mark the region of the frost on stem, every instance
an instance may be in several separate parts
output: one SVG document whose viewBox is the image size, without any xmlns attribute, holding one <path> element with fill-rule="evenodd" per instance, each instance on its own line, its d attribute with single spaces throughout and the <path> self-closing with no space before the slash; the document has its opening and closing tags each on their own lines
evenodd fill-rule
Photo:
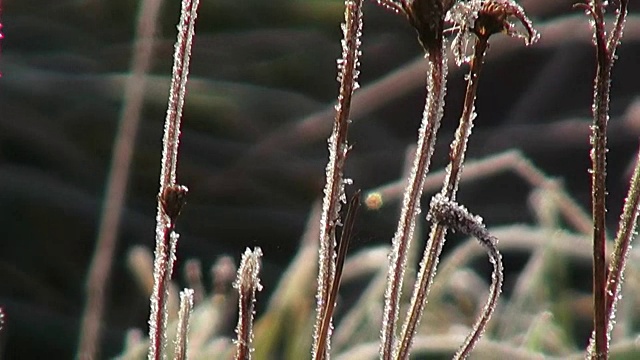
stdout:
<svg viewBox="0 0 640 360">
<path fill-rule="evenodd" d="M 329 154 L 329 159 L 326 169 L 326 175 L 319 238 L 320 242 L 318 264 L 319 264 L 316 300 L 316 318 L 314 328 L 313 352 L 312 357 L 316 357 L 315 353 L 322 321 L 322 312 L 330 294 L 330 286 L 335 276 L 335 242 L 336 226 L 340 225 L 339 214 L 342 202 L 346 200 L 344 186 L 350 184 L 350 180 L 344 179 L 343 172 L 347 154 L 350 148 L 347 141 L 349 118 L 352 94 L 358 87 L 357 81 L 362 27 L 362 0 L 346 0 L 345 5 L 345 21 L 341 26 L 344 37 L 342 41 L 342 58 L 338 60 L 338 79 L 340 86 L 333 130 L 328 142 Z M 327 340 L 325 350 L 327 354 L 331 343 Z"/>
<path fill-rule="evenodd" d="M 183 0 L 174 55 L 174 60 L 168 105 L 164 128 L 163 147 L 160 178 L 160 188 L 158 196 L 158 207 L 156 219 L 156 241 L 154 267 L 154 285 L 150 301 L 151 307 L 149 322 L 149 335 L 150 343 L 148 355 L 149 360 L 156 360 L 165 358 L 167 316 L 168 317 L 166 306 L 177 244 L 178 236 L 174 231 L 176 219 L 181 211 L 186 193 L 186 187 L 175 184 L 181 118 L 185 95 L 192 43 L 195 32 L 195 25 L 199 0 Z"/>
<path fill-rule="evenodd" d="M 251 344 L 253 339 L 253 324 L 255 312 L 255 302 L 256 292 L 262 290 L 262 286 L 260 283 L 259 274 L 261 266 L 261 262 L 262 252 L 260 248 L 254 248 L 253 252 L 248 247 L 242 257 L 236 280 L 233 284 L 233 287 L 238 290 L 239 298 L 239 314 L 238 323 L 236 328 L 237 338 L 235 342 L 236 346 L 235 360 L 249 360 L 253 351 Z"/>
<path fill-rule="evenodd" d="M 178 326 L 176 336 L 175 345 L 174 360 L 182 360 L 186 359 L 188 342 L 187 341 L 189 329 L 189 323 L 194 303 L 194 290 L 190 289 L 185 289 L 180 292 L 180 306 L 178 316 Z"/>
<path fill-rule="evenodd" d="M 414 162 L 404 194 L 400 217 L 392 243 L 392 248 L 389 257 L 389 268 L 382 323 L 380 356 L 384 359 L 390 359 L 393 355 L 396 336 L 396 325 L 399 312 L 401 292 L 407 257 L 414 230 L 416 218 L 420 211 L 420 201 L 424 180 L 428 171 L 437 133 L 443 113 L 447 68 L 443 34 L 445 14 L 452 5 L 453 0 L 404 0 L 397 2 L 389 0 L 377 0 L 379 4 L 397 13 L 404 15 L 417 32 L 419 41 L 425 50 L 428 62 L 427 75 L 427 93 L 421 126 L 418 133 L 418 143 Z"/>
<path fill-rule="evenodd" d="M 490 261 L 493 265 L 493 271 L 489 297 L 483 309 L 482 313 L 477 319 L 470 334 L 466 339 L 463 345 L 455 355 L 454 359 L 466 358 L 482 335 L 496 307 L 498 298 L 500 294 L 503 281 L 503 267 L 501 255 L 497 248 L 497 239 L 489 234 L 482 222 L 482 217 L 471 215 L 466 208 L 454 202 L 449 200 L 438 193 L 432 198 L 430 211 L 428 215 L 428 220 L 445 226 L 453 231 L 457 231 L 475 237 L 487 251 L 489 256 Z"/>
</svg>

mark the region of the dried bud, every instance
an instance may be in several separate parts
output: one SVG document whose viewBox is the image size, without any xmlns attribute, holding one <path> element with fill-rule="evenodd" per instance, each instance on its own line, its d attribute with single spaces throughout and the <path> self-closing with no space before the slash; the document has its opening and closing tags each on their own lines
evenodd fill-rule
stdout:
<svg viewBox="0 0 640 360">
<path fill-rule="evenodd" d="M 163 211 L 169 218 L 174 223 L 176 219 L 179 215 L 183 207 L 186 202 L 186 195 L 188 191 L 188 187 L 181 185 L 172 185 L 165 188 L 161 195 L 160 200 L 162 207 Z"/>
</svg>

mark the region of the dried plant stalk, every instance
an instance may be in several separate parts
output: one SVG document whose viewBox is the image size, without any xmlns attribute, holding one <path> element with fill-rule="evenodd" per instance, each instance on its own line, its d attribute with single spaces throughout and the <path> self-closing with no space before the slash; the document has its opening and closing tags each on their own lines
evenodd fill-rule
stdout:
<svg viewBox="0 0 640 360">
<path fill-rule="evenodd" d="M 194 290 L 190 289 L 185 289 L 180 292 L 180 309 L 178 315 L 178 324 L 175 343 L 174 358 L 176 360 L 185 360 L 187 355 L 187 343 L 190 319 L 194 303 Z"/>
<path fill-rule="evenodd" d="M 484 226 L 480 217 L 471 215 L 465 208 L 450 200 L 440 194 L 433 197 L 429 215 L 432 221 L 459 232 L 473 236 L 479 241 L 481 245 L 487 249 L 491 263 L 493 264 L 492 280 L 488 299 L 482 313 L 476 321 L 471 332 L 458 352 L 454 355 L 454 359 L 459 359 L 466 358 L 480 338 L 490 318 L 496 307 L 498 298 L 500 294 L 503 281 L 503 267 L 500 253 L 497 248 L 497 238 L 490 235 Z"/>
<path fill-rule="evenodd" d="M 256 248 L 252 251 L 247 248 L 242 256 L 237 278 L 233 285 L 238 290 L 239 298 L 239 317 L 236 329 L 237 336 L 235 360 L 250 360 L 253 350 L 251 345 L 253 338 L 253 326 L 255 311 L 255 304 L 256 292 L 262 290 L 262 286 L 260 283 L 259 274 L 261 266 L 261 262 L 262 252 L 260 248 Z"/>
<path fill-rule="evenodd" d="M 400 216 L 392 244 L 383 315 L 383 321 L 381 333 L 382 338 L 380 351 L 381 359 L 391 359 L 393 352 L 405 267 L 417 216 L 420 211 L 420 202 L 424 181 L 430 165 L 437 134 L 443 114 L 447 69 L 443 33 L 445 14 L 450 6 L 445 1 L 433 0 L 400 1 L 399 3 L 389 0 L 378 0 L 380 5 L 397 13 L 404 15 L 417 32 L 419 40 L 425 50 L 428 62 L 427 77 L 427 96 L 421 125 L 418 135 L 418 140 L 414 162 L 404 195 Z"/>
<path fill-rule="evenodd" d="M 321 326 L 318 335 L 317 347 L 315 350 L 315 360 L 322 360 L 328 357 L 329 352 L 321 349 L 325 349 L 330 339 L 330 331 L 331 321 L 333 314 L 342 277 L 343 270 L 347 252 L 352 234 L 356 215 L 360 205 L 360 196 L 361 192 L 358 190 L 351 199 L 348 206 L 346 217 L 337 252 L 335 266 L 335 274 L 330 289 L 330 294 L 323 309 Z"/>
<path fill-rule="evenodd" d="M 180 126 L 185 96 L 191 50 L 195 29 L 195 25 L 199 0 L 183 0 L 177 40 L 175 47 L 174 60 L 167 113 L 165 123 L 158 203 L 154 268 L 154 285 L 151 300 L 151 310 L 149 322 L 149 333 L 150 343 L 148 357 L 151 360 L 163 359 L 166 345 L 166 328 L 168 312 L 166 308 L 169 284 L 173 268 L 178 236 L 174 231 L 176 220 L 184 203 L 184 198 L 187 191 L 186 187 L 176 184 L 176 173 Z"/>
<path fill-rule="evenodd" d="M 344 38 L 342 42 L 342 57 L 338 62 L 338 79 L 340 86 L 333 131 L 329 139 L 329 159 L 326 170 L 326 180 L 321 217 L 320 233 L 319 237 L 320 241 L 318 264 L 319 263 L 316 302 L 317 300 L 312 351 L 312 357 L 317 358 L 317 351 L 328 353 L 331 342 L 327 339 L 325 348 L 321 349 L 317 347 L 320 337 L 320 332 L 322 325 L 323 310 L 328 302 L 331 284 L 335 276 L 335 235 L 336 227 L 339 223 L 339 213 L 341 205 L 345 198 L 344 187 L 348 181 L 342 177 L 347 154 L 349 150 L 347 139 L 351 101 L 353 93 L 358 87 L 357 78 L 358 74 L 360 37 L 362 29 L 362 0 L 345 0 L 345 21 L 342 27 Z M 331 324 L 329 325 L 327 338 L 330 338 Z"/>
<path fill-rule="evenodd" d="M 514 25 L 507 21 L 508 17 L 513 16 L 519 19 L 525 26 L 528 32 L 528 44 L 538 37 L 522 10 L 515 2 L 475 1 L 475 2 L 457 4 L 451 11 L 450 19 L 458 26 L 458 34 L 452 46 L 458 64 L 469 61 L 471 62 L 462 114 L 455 138 L 451 146 L 450 163 L 447 168 L 445 180 L 440 195 L 435 198 L 454 203 L 459 182 L 468 141 L 475 117 L 474 106 L 477 91 L 478 79 L 488 45 L 489 36 L 504 31 L 511 35 L 521 36 L 513 30 Z M 437 221 L 433 227 L 420 265 L 420 269 L 400 339 L 402 339 L 393 358 L 400 359 L 407 359 L 417 327 L 423 312 L 445 238 L 447 226 L 447 221 Z M 502 275 L 495 275 L 488 305 L 478 320 L 471 334 L 456 357 L 466 357 L 481 335 L 487 322 L 493 311 L 497 298 Z M 468 57 L 465 53 L 472 32 L 476 37 L 473 56 Z M 502 271 L 499 257 L 491 255 L 495 268 L 494 274 Z"/>
<path fill-rule="evenodd" d="M 121 215 L 125 200 L 126 190 L 135 141 L 140 121 L 140 114 L 144 100 L 145 76 L 151 64 L 153 52 L 153 43 L 159 11 L 163 0 L 147 0 L 142 2 L 138 17 L 133 56 L 131 63 L 131 74 L 126 82 L 123 108 L 114 144 L 114 148 L 106 188 L 105 200 L 99 225 L 95 248 L 89 269 L 86 287 L 86 302 L 83 314 L 77 356 L 81 359 L 93 359 L 98 357 L 99 348 L 100 330 L 114 253 L 118 237 Z"/>
<path fill-rule="evenodd" d="M 615 59 L 615 53 L 623 32 L 625 19 L 627 12 L 628 0 L 619 0 L 619 8 L 614 28 L 608 39 L 606 34 L 604 16 L 606 2 L 599 0 L 591 0 L 586 4 L 579 5 L 593 18 L 594 37 L 596 50 L 597 68 L 594 84 L 594 90 L 592 110 L 593 114 L 593 122 L 591 140 L 592 148 L 591 152 L 593 239 L 593 292 L 594 314 L 594 335 L 588 350 L 588 355 L 594 359 L 607 359 L 609 343 L 609 322 L 607 298 L 606 262 L 606 178 L 607 126 L 609 115 L 611 73 Z"/>
<path fill-rule="evenodd" d="M 611 263 L 609 269 L 606 292 L 607 296 L 607 316 L 612 325 L 615 318 L 616 307 L 617 303 L 621 296 L 621 290 L 623 275 L 631 246 L 631 241 L 636 233 L 636 229 L 638 214 L 640 207 L 640 152 L 639 150 L 633 175 L 625 202 L 624 208 L 620 220 L 614 250 L 611 256 Z M 609 327 L 607 339 L 609 339 L 612 326 Z"/>
</svg>

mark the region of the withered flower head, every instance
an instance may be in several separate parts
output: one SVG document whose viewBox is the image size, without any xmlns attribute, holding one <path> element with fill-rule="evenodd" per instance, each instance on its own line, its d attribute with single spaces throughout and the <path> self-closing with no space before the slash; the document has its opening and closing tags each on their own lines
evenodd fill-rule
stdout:
<svg viewBox="0 0 640 360">
<path fill-rule="evenodd" d="M 392 0 L 374 0 L 379 4 L 384 7 L 397 13 L 404 14 L 412 26 L 416 29 L 420 43 L 427 52 L 441 48 L 443 44 L 444 21 L 447 13 L 452 6 L 455 0 L 401 0 L 397 2 Z"/>
<path fill-rule="evenodd" d="M 470 60 L 468 53 L 469 44 L 471 40 L 471 34 L 475 34 L 478 38 L 486 40 L 492 35 L 498 33 L 504 33 L 512 37 L 523 38 L 527 46 L 538 40 L 539 35 L 526 15 L 522 7 L 512 0 L 472 0 L 465 2 L 460 2 L 453 6 L 447 15 L 446 21 L 453 23 L 457 34 L 452 44 L 452 48 L 456 61 L 459 65 Z M 526 32 L 522 32 L 515 23 L 511 22 L 512 17 L 520 22 Z"/>
</svg>

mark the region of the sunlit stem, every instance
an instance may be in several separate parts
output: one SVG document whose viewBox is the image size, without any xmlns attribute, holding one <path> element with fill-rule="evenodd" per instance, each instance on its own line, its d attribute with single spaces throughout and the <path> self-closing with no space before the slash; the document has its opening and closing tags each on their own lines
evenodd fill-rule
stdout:
<svg viewBox="0 0 640 360">
<path fill-rule="evenodd" d="M 488 36 L 477 40 L 468 78 L 463 110 L 454 141 L 451 147 L 449 168 L 443 186 L 441 193 L 447 199 L 454 200 L 457 190 L 468 140 L 473 124 L 473 118 L 475 117 L 474 106 L 478 83 L 478 79 L 487 47 Z M 426 303 L 428 293 L 434 276 L 446 233 L 446 226 L 436 222 L 433 227 L 421 264 L 416 286 L 413 293 L 410 308 L 402 330 L 401 339 L 395 359 L 408 359 L 409 352 L 421 317 Z"/>
<path fill-rule="evenodd" d="M 418 143 L 411 173 L 404 194 L 400 217 L 397 229 L 393 239 L 392 246 L 383 314 L 383 326 L 382 330 L 381 357 L 385 360 L 392 358 L 394 345 L 396 337 L 396 326 L 400 305 L 400 299 L 407 257 L 415 225 L 416 218 L 420 210 L 420 201 L 425 177 L 428 171 L 434 148 L 437 132 L 439 128 L 443 112 L 447 68 L 443 45 L 442 47 L 429 49 L 427 57 L 429 63 L 427 76 L 428 92 L 421 126 L 419 130 Z"/>
<path fill-rule="evenodd" d="M 339 213 L 344 192 L 344 181 L 343 172 L 349 147 L 347 139 L 351 101 L 353 93 L 357 87 L 358 64 L 360 37 L 362 26 L 362 0 L 345 0 L 345 21 L 342 27 L 344 38 L 342 42 L 342 57 L 339 61 L 339 71 L 338 78 L 340 85 L 338 101 L 332 134 L 329 139 L 329 159 L 326 169 L 326 179 L 323 202 L 319 240 L 318 275 L 316 301 L 316 317 L 314 327 L 314 338 L 312 358 L 316 357 L 315 350 L 328 352 L 330 345 L 330 333 L 325 340 L 326 346 L 322 349 L 318 349 L 319 332 L 322 326 L 323 316 L 323 310 L 330 296 L 331 284 L 335 276 L 335 239 L 336 227 L 339 223 Z"/>
</svg>

